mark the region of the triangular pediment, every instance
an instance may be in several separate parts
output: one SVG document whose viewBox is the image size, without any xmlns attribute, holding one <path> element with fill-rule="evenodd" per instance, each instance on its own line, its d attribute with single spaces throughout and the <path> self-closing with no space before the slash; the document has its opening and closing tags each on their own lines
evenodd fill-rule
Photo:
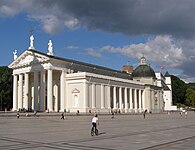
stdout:
<svg viewBox="0 0 195 150">
<path fill-rule="evenodd" d="M 46 56 L 35 52 L 33 51 L 27 50 L 23 53 L 8 66 L 8 67 L 13 69 L 14 68 L 22 67 L 24 66 L 28 66 L 34 64 L 46 62 L 49 60 L 49 57 Z"/>
<path fill-rule="evenodd" d="M 75 88 L 75 89 L 72 90 L 72 93 L 80 93 L 80 91 L 79 90 Z"/>
</svg>

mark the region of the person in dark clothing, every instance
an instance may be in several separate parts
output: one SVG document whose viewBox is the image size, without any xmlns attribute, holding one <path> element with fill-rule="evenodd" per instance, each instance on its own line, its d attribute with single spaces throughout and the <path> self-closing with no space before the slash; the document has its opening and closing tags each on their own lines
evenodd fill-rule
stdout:
<svg viewBox="0 0 195 150">
<path fill-rule="evenodd" d="M 147 108 L 143 113 L 144 118 L 144 120 L 147 112 Z"/>
<path fill-rule="evenodd" d="M 112 117 L 110 118 L 114 118 L 114 111 L 113 110 L 111 111 Z"/>
<path fill-rule="evenodd" d="M 19 111 L 17 111 L 17 118 L 21 117 L 20 116 Z"/>
<path fill-rule="evenodd" d="M 63 119 L 64 121 L 65 116 L 64 115 L 64 111 L 61 115 L 61 119 Z"/>
</svg>

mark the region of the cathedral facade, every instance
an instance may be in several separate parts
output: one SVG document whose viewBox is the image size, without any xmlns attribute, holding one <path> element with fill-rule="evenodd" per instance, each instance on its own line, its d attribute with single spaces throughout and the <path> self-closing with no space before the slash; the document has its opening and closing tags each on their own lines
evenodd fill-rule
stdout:
<svg viewBox="0 0 195 150">
<path fill-rule="evenodd" d="M 29 49 L 25 51 L 17 58 L 15 53 L 14 61 L 8 67 L 13 69 L 13 110 L 23 109 L 42 112 L 46 111 L 55 112 L 67 112 L 74 113 L 78 111 L 82 113 L 91 113 L 95 112 L 102 113 L 109 113 L 113 111 L 125 113 L 137 113 L 142 112 L 147 109 L 150 112 L 161 112 L 165 110 L 164 91 L 164 86 L 157 85 L 157 79 L 154 72 L 148 70 L 145 57 L 141 57 L 140 65 L 136 68 L 132 74 L 104 67 L 68 59 L 59 57 L 53 55 L 53 50 L 51 41 L 50 41 L 47 54 L 35 50 L 32 40 Z M 145 73 L 140 71 L 146 69 Z"/>
</svg>

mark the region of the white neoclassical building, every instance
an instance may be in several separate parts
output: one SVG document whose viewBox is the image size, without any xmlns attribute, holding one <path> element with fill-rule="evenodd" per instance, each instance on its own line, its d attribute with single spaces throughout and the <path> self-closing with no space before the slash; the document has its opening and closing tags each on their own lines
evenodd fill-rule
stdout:
<svg viewBox="0 0 195 150">
<path fill-rule="evenodd" d="M 35 50 L 32 39 L 29 49 L 25 51 L 18 57 L 14 53 L 14 60 L 8 67 L 13 69 L 13 110 L 16 110 L 24 108 L 27 110 L 42 111 L 50 111 L 59 112 L 57 111 L 75 112 L 78 110 L 82 113 L 95 112 L 104 113 L 108 113 L 114 110 L 126 113 L 127 112 L 141 112 L 146 109 L 153 112 L 162 112 L 164 109 L 163 87 L 156 84 L 156 77 L 148 75 L 143 77 L 139 77 L 139 69 L 136 68 L 132 80 L 132 75 L 124 72 L 115 70 L 108 68 L 77 61 L 59 57 L 53 55 L 53 47 L 51 41 L 49 43 L 48 52 L 45 53 Z M 140 66 L 147 66 L 145 57 L 142 56 Z"/>
<path fill-rule="evenodd" d="M 163 74 L 162 76 L 162 74 L 158 72 L 159 73 L 155 73 L 157 78 L 157 86 L 163 87 L 163 93 L 164 105 L 165 103 L 164 108 L 164 110 L 169 111 L 173 110 L 177 110 L 177 106 L 175 106 L 173 105 L 172 94 L 172 86 L 171 77 L 167 71 L 164 76 Z"/>
</svg>

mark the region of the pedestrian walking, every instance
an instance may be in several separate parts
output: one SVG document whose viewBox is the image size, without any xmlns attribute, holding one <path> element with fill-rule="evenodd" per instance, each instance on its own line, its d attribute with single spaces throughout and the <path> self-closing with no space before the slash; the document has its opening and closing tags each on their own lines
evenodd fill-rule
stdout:
<svg viewBox="0 0 195 150">
<path fill-rule="evenodd" d="M 112 117 L 111 117 L 113 120 L 114 116 L 114 112 L 115 111 L 111 110 Z"/>
<path fill-rule="evenodd" d="M 64 115 L 64 111 L 61 115 L 61 119 L 63 119 L 64 121 L 65 116 Z"/>
<path fill-rule="evenodd" d="M 147 112 L 147 108 L 143 113 L 144 118 L 144 120 Z"/>
<path fill-rule="evenodd" d="M 19 120 L 20 115 L 18 110 L 17 113 L 17 117 Z"/>
<path fill-rule="evenodd" d="M 185 113 L 185 117 L 187 117 L 188 113 L 186 109 Z"/>
</svg>

